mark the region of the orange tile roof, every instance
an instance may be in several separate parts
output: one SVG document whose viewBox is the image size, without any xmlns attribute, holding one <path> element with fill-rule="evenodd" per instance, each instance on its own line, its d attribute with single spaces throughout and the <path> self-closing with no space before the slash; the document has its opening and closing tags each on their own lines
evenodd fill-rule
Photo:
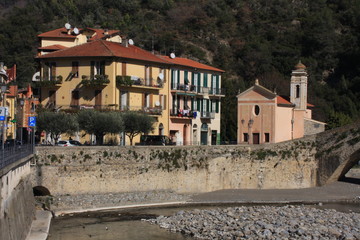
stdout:
<svg viewBox="0 0 360 240">
<path fill-rule="evenodd" d="M 289 97 L 285 96 L 287 97 L 283 96 L 277 96 L 277 103 L 279 104 L 294 105 L 289 101 Z M 307 103 L 307 107 L 316 107 L 313 104 Z"/>
<path fill-rule="evenodd" d="M 126 47 L 119 43 L 102 40 L 95 40 L 97 41 L 90 42 L 72 47 L 50 53 L 45 55 L 40 56 L 36 57 L 41 59 L 48 58 L 55 58 L 78 57 L 116 57 L 146 61 L 151 62 L 155 62 L 164 64 L 168 64 L 170 63 L 158 57 L 147 51 L 133 45 L 129 45 Z"/>
<path fill-rule="evenodd" d="M 58 38 L 76 38 L 76 35 L 72 33 L 72 29 L 71 32 L 71 34 L 68 34 L 68 30 L 64 27 L 62 28 L 60 28 L 43 33 L 38 35 L 38 37 L 43 38 L 41 37 Z M 95 32 L 96 34 L 88 40 L 92 41 L 100 39 L 104 37 L 105 37 L 105 30 L 103 29 L 88 28 L 82 29 L 83 28 L 78 28 L 81 34 L 82 30 L 83 31 L 88 29 Z M 119 32 L 119 30 L 108 30 L 108 35 L 111 35 Z"/>
<path fill-rule="evenodd" d="M 286 100 L 285 98 L 281 96 L 277 96 L 277 104 L 280 104 L 293 105 L 290 101 Z"/>
<path fill-rule="evenodd" d="M 40 47 L 37 49 L 42 50 L 59 50 L 68 48 L 62 45 L 56 44 L 54 45 L 52 45 L 44 47 Z"/>
<path fill-rule="evenodd" d="M 106 36 L 105 34 L 105 30 L 103 29 L 86 28 L 84 30 L 88 29 L 93 31 L 97 33 L 92 37 L 88 40 L 93 41 L 100 39 L 101 39 Z M 119 30 L 108 30 L 107 32 L 108 34 L 106 35 L 111 35 L 117 33 L 119 33 Z"/>
<path fill-rule="evenodd" d="M 43 37 L 60 38 L 76 38 L 76 35 L 70 34 L 68 34 L 67 30 L 64 26 L 63 28 L 61 28 L 49 31 L 38 35 L 38 37 Z"/>
<path fill-rule="evenodd" d="M 201 69 L 206 70 L 221 72 L 225 72 L 223 70 L 207 65 L 185 58 L 175 57 L 176 58 L 171 58 L 167 56 L 158 56 L 165 60 L 173 64 L 184 66 Z"/>
</svg>

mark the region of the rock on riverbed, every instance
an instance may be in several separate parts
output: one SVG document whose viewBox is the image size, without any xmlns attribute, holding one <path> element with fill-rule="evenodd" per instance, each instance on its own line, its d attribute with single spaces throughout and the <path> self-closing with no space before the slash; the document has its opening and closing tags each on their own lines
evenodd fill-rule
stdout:
<svg viewBox="0 0 360 240">
<path fill-rule="evenodd" d="M 254 207 L 234 207 L 222 209 L 200 210 L 196 209 L 192 211 L 181 211 L 169 217 L 161 216 L 155 219 L 146 220 L 174 232 L 179 232 L 202 239 L 349 239 L 360 239 L 360 213 L 343 213 L 332 210 L 324 210 L 301 206 L 286 206 L 282 207 L 270 206 L 258 206 Z"/>
</svg>

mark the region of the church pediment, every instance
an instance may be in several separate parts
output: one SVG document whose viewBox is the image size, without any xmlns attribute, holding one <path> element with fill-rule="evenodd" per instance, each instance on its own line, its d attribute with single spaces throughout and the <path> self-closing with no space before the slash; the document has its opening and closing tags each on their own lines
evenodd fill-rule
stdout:
<svg viewBox="0 0 360 240">
<path fill-rule="evenodd" d="M 243 101 L 260 100 L 271 100 L 275 99 L 277 95 L 269 90 L 259 85 L 254 85 L 254 86 L 243 92 L 237 95 L 238 101 L 245 100 Z"/>
</svg>

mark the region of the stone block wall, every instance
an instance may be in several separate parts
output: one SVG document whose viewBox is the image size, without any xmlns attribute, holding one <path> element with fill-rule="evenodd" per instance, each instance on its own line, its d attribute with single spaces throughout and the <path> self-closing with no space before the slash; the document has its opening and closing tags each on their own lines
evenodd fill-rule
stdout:
<svg viewBox="0 0 360 240">
<path fill-rule="evenodd" d="M 315 146 L 313 137 L 308 139 L 274 145 L 258 146 L 223 146 L 143 147 L 77 147 L 71 148 L 55 147 L 39 147 L 35 157 L 37 164 L 32 169 L 33 182 L 34 186 L 43 186 L 49 189 L 51 195 L 101 194 L 125 192 L 135 192 L 159 190 L 167 190 L 179 193 L 192 193 L 205 192 L 223 189 L 240 188 L 255 188 L 259 189 L 282 188 L 302 188 L 316 186 L 316 175 Z"/>
</svg>

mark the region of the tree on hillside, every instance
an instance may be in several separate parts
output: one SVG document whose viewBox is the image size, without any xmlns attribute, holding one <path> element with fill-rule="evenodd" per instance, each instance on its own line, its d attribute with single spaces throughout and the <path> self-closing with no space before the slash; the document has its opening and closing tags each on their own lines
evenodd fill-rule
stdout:
<svg viewBox="0 0 360 240">
<path fill-rule="evenodd" d="M 154 129 L 153 127 L 154 119 L 146 114 L 128 111 L 123 113 L 122 116 L 124 124 L 124 130 L 125 134 L 129 137 L 131 146 L 133 143 L 133 138 L 138 135 L 142 133 L 146 134 L 147 133 L 148 133 Z"/>
<path fill-rule="evenodd" d="M 37 126 L 40 131 L 46 131 L 55 142 L 56 145 L 61 134 L 65 133 L 72 134 L 77 131 L 78 131 L 78 123 L 76 119 L 76 116 L 72 114 L 68 114 L 61 112 L 57 113 L 57 112 L 42 111 L 38 113 L 37 122 Z"/>
<path fill-rule="evenodd" d="M 111 133 L 115 134 L 123 131 L 123 123 L 122 118 L 120 114 L 116 112 L 100 112 L 96 110 L 83 110 L 78 113 L 78 121 L 80 130 L 84 130 L 88 134 L 94 134 L 96 137 L 96 142 L 99 146 L 103 144 L 103 139 L 106 134 Z"/>
</svg>

